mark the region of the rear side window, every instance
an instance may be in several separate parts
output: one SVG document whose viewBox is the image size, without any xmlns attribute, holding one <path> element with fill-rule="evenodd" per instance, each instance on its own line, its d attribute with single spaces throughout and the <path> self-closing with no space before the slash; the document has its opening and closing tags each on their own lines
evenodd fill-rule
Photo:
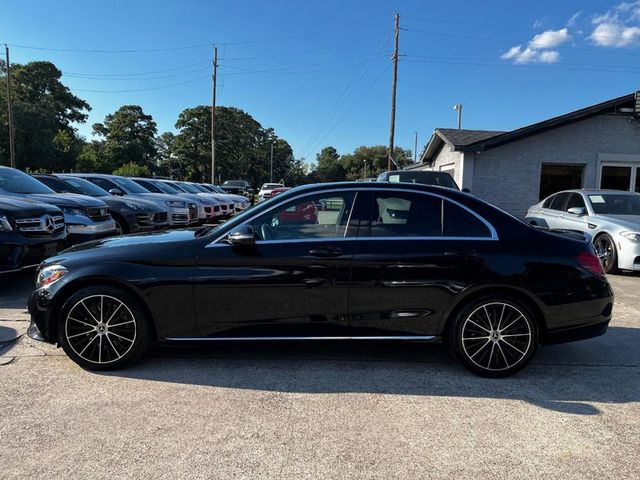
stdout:
<svg viewBox="0 0 640 480">
<path fill-rule="evenodd" d="M 429 237 L 442 235 L 442 200 L 436 197 L 414 193 L 392 192 L 378 192 L 373 196 L 370 235 L 374 237 L 390 237 L 399 236 L 403 237 L 420 236 L 425 236 Z"/>
<path fill-rule="evenodd" d="M 555 210 L 560 210 L 561 212 L 564 208 L 565 203 L 567 200 L 570 194 L 568 193 L 560 193 L 555 196 L 551 202 L 550 206 L 548 208 Z"/>
<path fill-rule="evenodd" d="M 550 206 L 553 201 L 556 197 L 556 195 L 555 195 L 548 197 L 544 202 L 542 206 L 544 208 L 550 208 Z"/>
<path fill-rule="evenodd" d="M 449 201 L 444 201 L 443 210 L 443 215 L 444 225 L 443 232 L 445 237 L 463 237 L 490 238 L 492 235 L 490 230 L 485 223 L 481 221 L 478 217 L 467 210 Z"/>
<path fill-rule="evenodd" d="M 489 227 L 476 215 L 464 208 L 454 203 L 436 196 L 409 192 L 376 192 L 373 196 L 370 224 L 370 237 L 435 237 L 492 238 L 492 233 Z"/>
</svg>

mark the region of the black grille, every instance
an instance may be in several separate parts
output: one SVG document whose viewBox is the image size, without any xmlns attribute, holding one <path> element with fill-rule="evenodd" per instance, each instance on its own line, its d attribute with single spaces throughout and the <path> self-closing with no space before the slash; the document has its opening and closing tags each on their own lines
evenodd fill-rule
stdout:
<svg viewBox="0 0 640 480">
<path fill-rule="evenodd" d="M 189 215 L 189 219 L 199 218 L 198 217 L 198 209 L 196 205 L 191 203 L 188 205 Z"/>
<path fill-rule="evenodd" d="M 90 207 L 85 209 L 88 217 L 94 220 L 105 220 L 110 217 L 108 207 Z"/>
<path fill-rule="evenodd" d="M 23 235 L 36 237 L 37 236 L 42 236 L 55 235 L 61 233 L 65 228 L 64 216 L 60 215 L 45 215 L 38 217 L 34 217 L 16 218 L 15 221 L 17 228 Z"/>
<path fill-rule="evenodd" d="M 153 218 L 154 222 L 158 223 L 162 223 L 167 222 L 168 216 L 167 212 L 162 212 L 154 214 Z"/>
</svg>

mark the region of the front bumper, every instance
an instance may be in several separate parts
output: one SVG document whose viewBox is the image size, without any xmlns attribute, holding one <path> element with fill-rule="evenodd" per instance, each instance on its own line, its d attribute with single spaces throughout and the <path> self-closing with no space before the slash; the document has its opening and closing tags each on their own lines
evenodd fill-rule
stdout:
<svg viewBox="0 0 640 480">
<path fill-rule="evenodd" d="M 0 235 L 0 272 L 5 272 L 18 270 L 29 267 L 38 265 L 44 259 L 55 254 L 67 247 L 66 233 L 64 233 L 49 237 L 33 238 L 27 237 L 11 232 L 3 232 Z"/>
<path fill-rule="evenodd" d="M 619 235 L 616 240 L 616 244 L 618 257 L 618 268 L 625 270 L 640 271 L 640 243 L 634 242 Z"/>
<path fill-rule="evenodd" d="M 132 214 L 126 217 L 126 221 L 130 227 L 130 233 L 149 231 L 165 228 L 168 226 L 168 212 L 140 212 L 138 213 Z"/>
<path fill-rule="evenodd" d="M 87 217 L 73 216 L 69 216 L 65 215 L 65 219 L 67 223 L 67 230 L 69 234 L 68 238 L 70 243 L 74 244 L 114 235 L 116 231 L 116 225 L 114 220 L 94 221 Z"/>
</svg>

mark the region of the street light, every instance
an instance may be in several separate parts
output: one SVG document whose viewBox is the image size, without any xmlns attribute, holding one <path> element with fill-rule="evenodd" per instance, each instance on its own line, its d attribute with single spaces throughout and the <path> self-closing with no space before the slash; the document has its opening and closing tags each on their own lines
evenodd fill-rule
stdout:
<svg viewBox="0 0 640 480">
<path fill-rule="evenodd" d="M 457 129 L 461 129 L 462 121 L 462 108 L 463 108 L 462 104 L 455 104 L 453 108 L 456 112 L 457 110 Z"/>
</svg>

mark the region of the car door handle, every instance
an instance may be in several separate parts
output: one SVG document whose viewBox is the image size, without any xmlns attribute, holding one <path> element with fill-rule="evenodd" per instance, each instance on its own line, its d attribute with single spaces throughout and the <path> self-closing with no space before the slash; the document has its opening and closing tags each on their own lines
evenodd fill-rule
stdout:
<svg viewBox="0 0 640 480">
<path fill-rule="evenodd" d="M 327 247 L 325 248 L 311 249 L 308 254 L 315 257 L 326 258 L 332 258 L 340 256 L 342 253 L 341 249 L 336 247 Z"/>
<path fill-rule="evenodd" d="M 463 250 L 459 251 L 450 251 L 444 252 L 444 255 L 448 257 L 469 258 L 473 258 L 478 256 L 478 253 L 474 250 Z"/>
</svg>

